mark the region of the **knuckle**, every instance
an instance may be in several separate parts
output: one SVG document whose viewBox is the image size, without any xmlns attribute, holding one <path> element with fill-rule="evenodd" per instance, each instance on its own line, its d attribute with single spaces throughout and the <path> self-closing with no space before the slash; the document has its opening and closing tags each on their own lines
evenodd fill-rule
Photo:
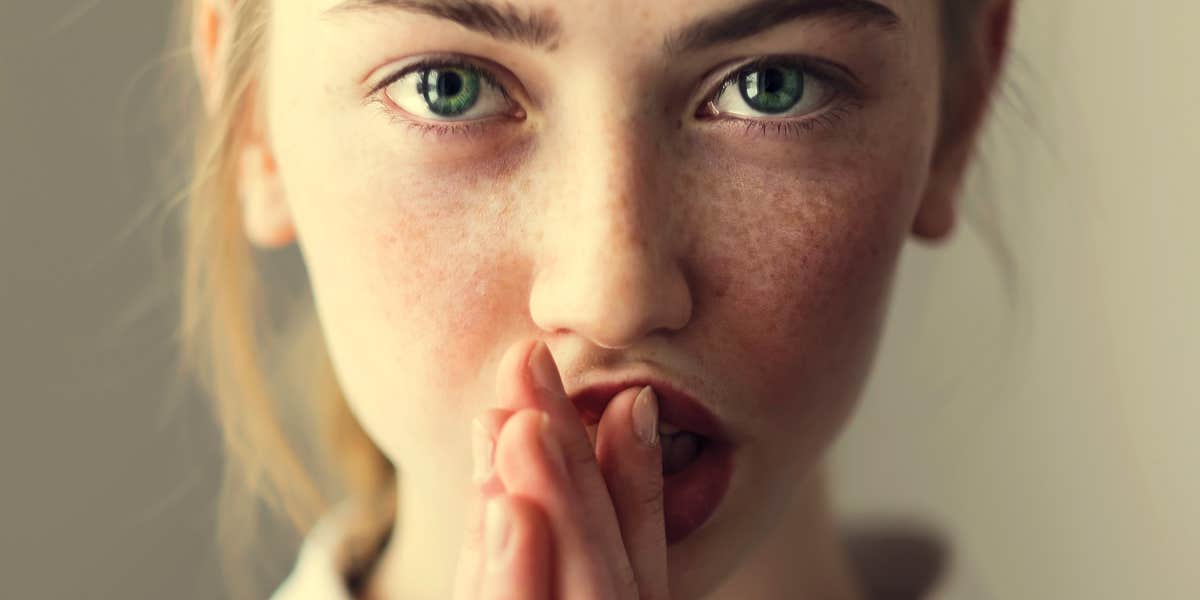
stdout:
<svg viewBox="0 0 1200 600">
<path fill-rule="evenodd" d="M 595 457 L 590 451 L 580 448 L 576 448 L 572 449 L 564 448 L 568 465 L 571 470 L 582 469 L 595 465 Z"/>
<path fill-rule="evenodd" d="M 476 417 L 488 432 L 492 435 L 493 439 L 497 439 L 504 426 L 516 411 L 502 408 L 488 408 L 478 413 Z"/>
<path fill-rule="evenodd" d="M 518 412 L 508 419 L 501 431 L 497 441 L 497 451 L 501 448 L 510 453 L 517 453 L 522 458 L 527 458 L 530 453 L 536 451 L 538 428 L 538 412 L 529 408 Z"/>
<path fill-rule="evenodd" d="M 496 455 L 498 463 L 502 462 L 521 467 L 505 470 L 505 485 L 514 485 L 520 488 L 530 485 L 538 487 L 551 486 L 558 479 L 554 473 L 555 468 L 551 458 L 543 447 L 541 436 L 541 411 L 534 409 L 524 409 L 513 415 L 506 424 L 497 443 Z"/>
<path fill-rule="evenodd" d="M 664 509 L 664 489 L 662 485 L 654 485 L 652 484 L 643 491 L 641 498 L 642 506 L 647 509 L 654 516 L 660 515 Z"/>
<path fill-rule="evenodd" d="M 538 538 L 541 531 L 545 528 L 546 518 L 543 510 L 538 504 L 518 496 L 509 496 L 509 503 L 511 518 L 511 524 L 514 542 L 523 545 L 530 543 Z"/>
<path fill-rule="evenodd" d="M 618 586 L 618 589 L 622 591 L 622 597 L 638 598 L 639 592 L 637 578 L 632 566 L 628 561 L 621 561 L 616 569 L 615 580 Z"/>
</svg>

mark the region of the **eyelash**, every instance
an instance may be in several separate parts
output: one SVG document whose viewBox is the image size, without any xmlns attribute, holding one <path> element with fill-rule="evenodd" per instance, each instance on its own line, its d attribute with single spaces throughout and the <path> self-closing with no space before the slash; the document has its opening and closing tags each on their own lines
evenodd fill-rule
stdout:
<svg viewBox="0 0 1200 600">
<path fill-rule="evenodd" d="M 764 119 L 749 119 L 735 116 L 727 117 L 718 117 L 713 120 L 724 121 L 731 127 L 741 127 L 740 133 L 750 137 L 759 136 L 768 136 L 795 137 L 803 135 L 822 129 L 833 127 L 855 110 L 862 108 L 862 104 L 854 101 L 847 101 L 841 104 L 824 109 L 821 113 L 801 118 L 772 120 Z"/>
<path fill-rule="evenodd" d="M 861 82 L 850 72 L 834 63 L 802 56 L 770 55 L 737 65 L 709 92 L 694 114 L 697 120 L 710 121 L 748 136 L 797 137 L 820 129 L 832 127 L 855 110 L 862 108 Z M 741 74 L 748 70 L 762 69 L 771 66 L 783 66 L 797 69 L 833 88 L 834 95 L 819 112 L 798 118 L 764 119 L 718 114 L 702 115 L 729 86 L 736 85 Z M 491 71 L 472 60 L 454 57 L 430 57 L 404 67 L 376 84 L 368 96 L 368 100 L 379 107 L 392 123 L 412 129 L 423 136 L 475 138 L 504 123 L 502 117 L 464 121 L 425 122 L 392 105 L 385 92 L 390 85 L 413 72 L 432 69 L 463 68 L 472 70 L 503 95 L 510 103 L 517 104 L 505 87 Z"/>
<path fill-rule="evenodd" d="M 856 110 L 862 108 L 863 90 L 861 81 L 850 71 L 834 63 L 805 56 L 785 55 L 768 55 L 736 66 L 712 88 L 695 112 L 697 120 L 708 120 L 747 136 L 765 136 L 796 137 L 822 129 L 832 127 Z M 802 117 L 786 118 L 748 118 L 734 115 L 716 114 L 703 114 L 712 108 L 718 98 L 731 86 L 736 86 L 741 75 L 746 72 L 764 69 L 771 67 L 786 67 L 796 69 L 832 88 L 833 95 L 818 111 Z"/>
<path fill-rule="evenodd" d="M 387 98 L 386 89 L 400 79 L 412 73 L 424 70 L 455 68 L 468 69 L 478 74 L 489 85 L 500 91 L 510 103 L 517 104 L 506 89 L 489 69 L 466 59 L 450 57 L 429 57 L 407 66 L 390 75 L 375 85 L 368 95 L 369 102 L 379 107 L 392 123 L 409 128 L 425 136 L 476 138 L 494 126 L 503 124 L 497 118 L 463 121 L 429 122 L 418 120 L 408 113 L 394 106 Z"/>
</svg>

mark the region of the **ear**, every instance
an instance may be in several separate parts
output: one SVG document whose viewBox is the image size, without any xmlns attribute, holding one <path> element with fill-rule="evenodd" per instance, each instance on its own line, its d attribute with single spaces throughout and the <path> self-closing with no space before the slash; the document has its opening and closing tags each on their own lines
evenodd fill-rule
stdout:
<svg viewBox="0 0 1200 600">
<path fill-rule="evenodd" d="M 191 47 L 193 61 L 198 76 L 206 112 L 210 116 L 215 113 L 225 88 L 224 69 L 228 56 L 234 0 L 200 0 L 194 3 L 194 11 L 192 16 Z"/>
<path fill-rule="evenodd" d="M 245 118 L 230 120 L 248 129 L 241 133 L 237 159 L 237 186 L 245 233 L 253 244 L 267 249 L 289 245 L 295 238 L 295 230 L 265 129 L 261 113 L 257 108 L 253 91 L 249 91 L 244 101 L 248 105 L 237 109 L 246 111 Z M 237 0 L 198 0 L 193 18 L 192 41 L 193 58 L 200 82 L 206 112 L 211 118 L 222 107 L 228 85 L 225 70 L 231 44 Z"/>
<path fill-rule="evenodd" d="M 931 241 L 938 241 L 949 235 L 956 222 L 956 200 L 983 124 L 1007 56 L 1013 9 L 1013 0 L 983 0 L 968 33 L 962 37 L 961 58 L 953 57 L 946 63 L 959 66 L 943 76 L 952 78 L 945 87 L 946 95 L 938 144 L 931 167 L 929 182 L 912 227 L 913 234 Z"/>
<path fill-rule="evenodd" d="M 239 164 L 239 193 L 243 214 L 243 226 L 249 241 L 262 248 L 278 248 L 291 244 L 296 239 L 296 232 L 290 209 L 281 184 L 276 163 L 264 136 L 257 133 L 243 144 Z"/>
</svg>

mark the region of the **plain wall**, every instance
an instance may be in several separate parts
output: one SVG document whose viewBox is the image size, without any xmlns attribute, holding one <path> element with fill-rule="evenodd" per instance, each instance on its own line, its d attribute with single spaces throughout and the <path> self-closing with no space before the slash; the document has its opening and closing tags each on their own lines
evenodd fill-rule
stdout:
<svg viewBox="0 0 1200 600">
<path fill-rule="evenodd" d="M 1195 436 L 1200 409 L 1195 372 L 1200 354 L 1200 246 L 1193 228 L 1200 220 L 1193 170 L 1200 153 L 1200 83 L 1189 74 L 1200 53 L 1189 27 L 1200 20 L 1200 4 L 1182 1 L 1028 0 L 1022 2 L 1011 82 L 983 146 L 986 160 L 974 173 L 964 201 L 974 223 L 996 223 L 1017 264 L 1016 287 L 1008 284 L 977 225 L 963 223 L 949 243 L 933 249 L 913 242 L 906 248 L 878 363 L 854 422 L 833 450 L 839 504 L 847 515 L 883 512 L 923 515 L 944 524 L 964 557 L 998 599 L 1200 598 L 1200 572 L 1189 564 L 1200 552 L 1200 451 Z M 165 54 L 168 2 L 0 2 L 0 447 L 0 595 L 17 598 L 219 598 L 213 531 L 220 453 L 215 429 L 198 392 L 173 384 L 174 292 L 162 286 L 177 274 L 163 270 L 177 240 L 142 212 L 166 201 L 157 168 L 169 148 L 165 129 L 150 116 L 157 109 L 154 85 L 165 69 L 187 67 L 186 56 Z M 263 565 L 267 579 L 283 577 L 297 541 L 282 535 Z M 303 275 L 294 252 L 271 259 L 289 276 Z"/>
<path fill-rule="evenodd" d="M 975 214 L 993 210 L 996 221 L 1019 266 L 1019 309 L 1006 306 L 1006 285 L 977 228 L 968 226 L 939 250 L 909 244 L 878 367 L 856 419 L 836 449 L 842 507 L 850 514 L 887 510 L 937 516 L 953 534 L 966 560 L 997 599 L 1200 599 L 1200 572 L 1192 564 L 1200 552 L 1200 393 L 1195 374 L 1200 362 L 1200 206 L 1195 174 L 1200 157 L 1200 84 L 1192 75 L 1200 50 L 1194 34 L 1200 3 L 1056 0 L 1022 2 L 1011 78 L 965 201 Z"/>
</svg>

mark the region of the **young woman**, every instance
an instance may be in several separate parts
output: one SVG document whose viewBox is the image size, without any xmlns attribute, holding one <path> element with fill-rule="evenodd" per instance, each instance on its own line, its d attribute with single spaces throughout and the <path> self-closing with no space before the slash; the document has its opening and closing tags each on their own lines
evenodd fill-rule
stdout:
<svg viewBox="0 0 1200 600">
<path fill-rule="evenodd" d="M 188 200 L 183 330 L 187 359 L 209 383 L 230 454 L 221 537 L 235 549 L 245 492 L 265 499 L 305 529 L 308 539 L 276 599 L 551 598 L 862 598 L 883 585 L 852 564 L 826 499 L 823 454 L 850 419 L 873 360 L 898 256 L 908 235 L 938 241 L 956 225 L 955 199 L 1005 58 L 1013 2 L 1004 0 L 193 0 L 184 9 L 203 98 L 195 178 Z M 295 243 L 308 270 L 312 303 L 298 330 L 312 334 L 268 346 L 251 248 L 281 248 Z M 297 410 L 319 426 L 297 445 L 318 448 L 342 495 L 329 511 L 282 423 Z M 276 356 L 301 357 L 301 372 L 267 371 Z"/>
</svg>

